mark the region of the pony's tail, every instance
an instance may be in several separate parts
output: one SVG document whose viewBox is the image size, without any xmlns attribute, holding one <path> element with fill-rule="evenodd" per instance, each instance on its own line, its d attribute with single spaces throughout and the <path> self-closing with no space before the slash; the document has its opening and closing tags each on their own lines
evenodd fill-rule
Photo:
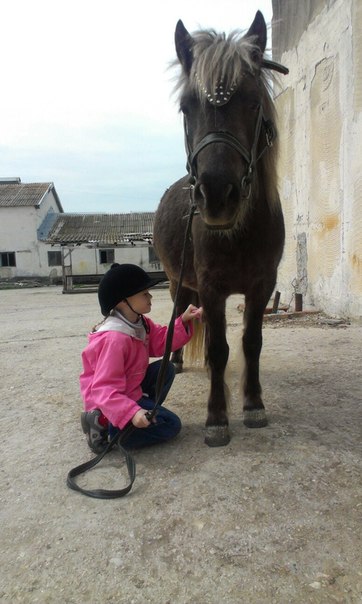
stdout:
<svg viewBox="0 0 362 604">
<path fill-rule="evenodd" d="M 188 364 L 193 365 L 197 363 L 204 363 L 205 359 L 205 324 L 199 321 L 194 321 L 194 331 L 193 336 L 186 346 L 184 350 L 185 354 L 185 360 Z"/>
</svg>

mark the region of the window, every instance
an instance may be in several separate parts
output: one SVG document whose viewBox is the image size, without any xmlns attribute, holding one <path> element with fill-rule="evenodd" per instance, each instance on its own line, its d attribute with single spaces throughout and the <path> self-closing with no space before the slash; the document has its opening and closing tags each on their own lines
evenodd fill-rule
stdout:
<svg viewBox="0 0 362 604">
<path fill-rule="evenodd" d="M 105 249 L 103 250 L 99 250 L 99 260 L 100 264 L 110 264 L 114 262 L 114 249 Z"/>
<path fill-rule="evenodd" d="M 59 251 L 48 251 L 48 266 L 61 266 L 62 262 L 61 261 L 61 252 Z"/>
<path fill-rule="evenodd" d="M 3 267 L 15 267 L 16 263 L 15 252 L 1 252 L 0 255 L 0 266 Z"/>
</svg>

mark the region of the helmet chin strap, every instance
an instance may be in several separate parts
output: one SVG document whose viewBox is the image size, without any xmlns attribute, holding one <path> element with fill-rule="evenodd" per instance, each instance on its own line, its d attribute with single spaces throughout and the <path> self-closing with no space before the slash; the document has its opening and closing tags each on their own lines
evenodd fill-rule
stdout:
<svg viewBox="0 0 362 604">
<path fill-rule="evenodd" d="M 133 309 L 131 305 L 127 299 L 125 298 L 124 300 L 132 312 L 136 314 L 139 319 L 141 319 L 143 325 L 147 334 L 151 331 L 150 330 L 149 326 L 145 320 L 144 316 Z"/>
<path fill-rule="evenodd" d="M 142 315 L 133 309 L 131 305 L 127 299 L 126 297 L 124 300 L 127 305 L 133 313 L 134 313 L 139 317 L 143 316 Z"/>
</svg>

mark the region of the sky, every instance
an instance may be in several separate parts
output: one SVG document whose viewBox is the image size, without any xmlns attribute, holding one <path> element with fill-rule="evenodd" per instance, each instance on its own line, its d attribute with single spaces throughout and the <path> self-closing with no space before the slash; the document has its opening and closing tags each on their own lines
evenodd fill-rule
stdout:
<svg viewBox="0 0 362 604">
<path fill-rule="evenodd" d="M 74 213 L 95 212 L 114 213 L 155 211 L 160 198 L 168 186 L 185 174 L 186 157 L 184 147 L 182 121 L 173 91 L 176 72 L 169 67 L 176 56 L 174 45 L 174 29 L 179 18 L 190 33 L 198 29 L 212 28 L 218 31 L 248 30 L 257 10 L 261 10 L 269 26 L 272 16 L 271 0 L 139 0 L 135 2 L 115 0 L 6 0 L 0 4 L 1 35 L 0 40 L 1 73 L 0 118 L 0 178 L 20 177 L 22 182 L 53 182 L 65 212 Z M 268 36 L 268 49 L 272 45 Z"/>
</svg>

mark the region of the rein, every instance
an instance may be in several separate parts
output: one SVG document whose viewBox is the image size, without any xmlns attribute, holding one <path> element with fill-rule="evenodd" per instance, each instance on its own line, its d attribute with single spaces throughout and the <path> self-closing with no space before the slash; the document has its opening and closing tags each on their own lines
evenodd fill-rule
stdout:
<svg viewBox="0 0 362 604">
<path fill-rule="evenodd" d="M 66 483 L 68 487 L 90 497 L 102 499 L 111 499 L 123 497 L 131 490 L 136 477 L 136 464 L 134 459 L 130 453 L 122 446 L 136 429 L 130 421 L 125 428 L 114 436 L 107 445 L 104 451 L 92 459 L 70 470 L 67 476 Z M 110 490 L 106 489 L 89 489 L 83 488 L 74 480 L 77 476 L 81 475 L 95 467 L 115 446 L 125 459 L 129 478 L 129 482 L 127 486 L 121 489 Z M 178 283 L 175 295 L 172 314 L 168 327 L 165 349 L 157 379 L 156 385 L 155 404 L 152 410 L 147 412 L 146 416 L 149 421 L 155 416 L 160 405 L 159 401 L 171 352 L 172 342 L 176 317 L 177 306 L 184 273 L 186 245 L 190 235 L 193 217 L 197 207 L 190 201 L 190 211 L 188 216 L 188 220 L 185 232 Z"/>
</svg>

